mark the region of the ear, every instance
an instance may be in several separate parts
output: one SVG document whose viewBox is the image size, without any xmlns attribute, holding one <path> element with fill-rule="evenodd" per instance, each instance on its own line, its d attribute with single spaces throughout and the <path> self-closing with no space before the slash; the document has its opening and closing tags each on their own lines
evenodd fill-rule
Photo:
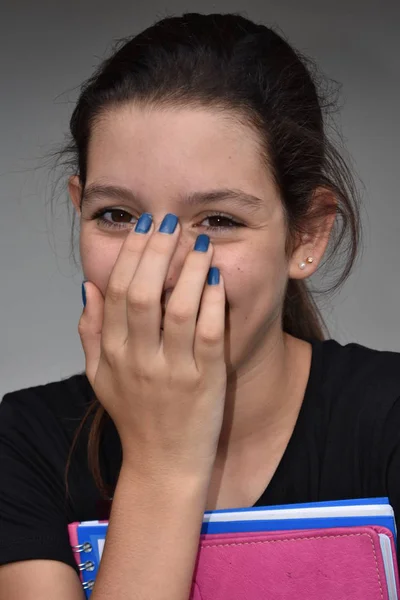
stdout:
<svg viewBox="0 0 400 600">
<path fill-rule="evenodd" d="M 305 217 L 305 225 L 302 232 L 292 248 L 292 254 L 289 263 L 289 278 L 294 279 L 304 279 L 312 275 L 317 269 L 321 262 L 327 247 L 332 228 L 337 215 L 337 201 L 332 191 L 325 188 L 318 188 L 314 193 L 311 208 L 309 212 L 309 216 Z"/>
<path fill-rule="evenodd" d="M 81 202 L 82 187 L 80 183 L 79 178 L 76 174 L 75 176 L 71 176 L 68 182 L 68 191 L 73 204 L 80 218 L 81 212 L 80 204 Z"/>
</svg>

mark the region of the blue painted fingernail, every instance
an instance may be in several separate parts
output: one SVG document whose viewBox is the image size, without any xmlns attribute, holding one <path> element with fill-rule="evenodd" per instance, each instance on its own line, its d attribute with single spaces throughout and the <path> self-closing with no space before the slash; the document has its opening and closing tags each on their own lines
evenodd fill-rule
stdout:
<svg viewBox="0 0 400 600">
<path fill-rule="evenodd" d="M 210 285 L 215 285 L 219 284 L 220 278 L 220 272 L 218 268 L 216 267 L 211 267 L 208 274 L 207 283 Z"/>
<path fill-rule="evenodd" d="M 174 233 L 175 230 L 178 222 L 178 220 L 177 216 L 171 213 L 168 213 L 163 219 L 158 231 L 164 233 L 170 234 Z"/>
<path fill-rule="evenodd" d="M 138 220 L 138 221 L 135 227 L 134 231 L 138 233 L 147 233 L 149 230 L 151 226 L 152 222 L 152 215 L 148 213 L 143 213 Z"/>
<path fill-rule="evenodd" d="M 196 251 L 207 252 L 209 245 L 210 239 L 208 235 L 204 234 L 200 234 L 197 238 L 195 243 L 194 250 Z"/>
<path fill-rule="evenodd" d="M 84 283 L 86 282 L 83 282 L 82 285 L 82 299 L 83 305 L 85 308 L 86 304 L 86 295 Z"/>
</svg>

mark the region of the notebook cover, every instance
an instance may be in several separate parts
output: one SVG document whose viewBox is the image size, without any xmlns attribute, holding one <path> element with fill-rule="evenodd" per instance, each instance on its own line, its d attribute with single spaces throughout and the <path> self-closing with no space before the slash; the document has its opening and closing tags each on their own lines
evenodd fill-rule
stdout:
<svg viewBox="0 0 400 600">
<path fill-rule="evenodd" d="M 81 561 L 81 557 L 79 552 L 75 551 L 74 548 L 75 547 L 79 545 L 78 534 L 78 528 L 80 524 L 80 522 L 75 522 L 68 524 L 68 529 L 69 539 L 71 547 L 73 550 L 73 555 L 76 563 L 79 565 Z"/>
<path fill-rule="evenodd" d="M 396 544 L 396 528 L 393 510 L 387 497 L 380 498 L 325 501 L 306 503 L 244 508 L 206 511 L 201 530 L 202 534 L 212 534 L 255 531 L 279 531 L 301 529 L 314 529 L 371 525 L 386 527 L 392 531 Z M 325 509 L 339 508 L 342 514 L 334 516 L 329 516 Z M 345 514 L 353 508 L 360 509 L 361 514 Z M 307 517 L 299 515 L 306 510 L 312 511 Z M 370 508 L 369 513 L 363 513 L 363 508 Z M 228 515 L 228 521 L 223 521 L 224 513 Z M 266 514 L 274 514 L 274 518 L 262 516 Z M 233 520 L 232 514 L 236 514 Z M 376 505 L 376 512 L 373 511 Z M 260 519 L 256 519 L 259 514 Z"/>
<path fill-rule="evenodd" d="M 390 600 L 386 583 L 386 577 L 378 533 L 385 533 L 391 540 L 392 556 L 396 557 L 393 535 L 387 528 L 376 526 L 361 527 L 275 532 L 247 532 L 243 533 L 207 534 L 200 536 L 199 549 L 194 570 L 190 600 L 265 600 L 270 598 L 276 600 L 343 600 L 347 598 L 354 600 Z M 72 546 L 78 542 L 78 523 L 71 523 L 68 528 Z M 81 581 L 95 579 L 96 573 L 81 573 Z M 397 562 L 394 558 L 393 566 L 398 592 L 399 582 Z M 76 553 L 75 557 L 78 564 L 90 557 Z M 90 598 L 91 591 L 86 589 L 86 597 Z"/>
<path fill-rule="evenodd" d="M 91 543 L 91 550 L 87 552 L 78 552 L 73 549 L 73 553 L 76 564 L 78 565 L 87 561 L 92 561 L 94 565 L 93 570 L 89 571 L 83 570 L 79 573 L 82 584 L 96 579 L 97 574 L 105 541 L 107 526 L 108 528 L 108 521 L 93 521 L 93 525 L 81 527 L 81 522 L 75 522 L 68 524 L 68 531 L 71 548 L 75 547 L 86 542 Z M 90 598 L 91 590 L 85 590 L 87 598 Z"/>
<path fill-rule="evenodd" d="M 270 598 L 276 600 L 390 600 L 386 583 L 386 577 L 378 533 L 386 533 L 391 540 L 392 556 L 396 557 L 393 536 L 388 528 L 367 526 L 358 527 L 285 532 L 249 532 L 241 534 L 208 534 L 201 536 L 199 550 L 194 571 L 190 600 L 265 600 Z M 396 559 L 393 563 L 397 588 L 399 591 L 399 581 Z"/>
<path fill-rule="evenodd" d="M 286 531 L 315 529 L 338 528 L 369 526 L 380 526 L 389 529 L 395 536 L 395 531 L 393 518 L 382 516 L 354 516 L 350 517 L 324 517 L 318 518 L 314 517 L 297 519 L 258 520 L 244 521 L 215 522 L 202 525 L 201 533 L 206 534 L 213 534 L 217 535 L 227 533 L 235 533 L 239 534 L 243 532 L 258 531 Z"/>
</svg>

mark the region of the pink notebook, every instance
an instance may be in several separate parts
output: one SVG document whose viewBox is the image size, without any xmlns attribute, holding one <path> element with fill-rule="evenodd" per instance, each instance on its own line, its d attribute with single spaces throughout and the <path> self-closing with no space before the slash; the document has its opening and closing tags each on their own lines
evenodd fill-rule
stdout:
<svg viewBox="0 0 400 600">
<path fill-rule="evenodd" d="M 214 534 L 202 536 L 194 574 L 191 600 L 348 600 L 394 600 L 398 599 L 399 583 L 393 534 L 388 529 L 377 526 L 363 526 L 359 527 L 279 532 L 254 532 L 227 534 Z"/>
<path fill-rule="evenodd" d="M 399 596 L 399 581 L 393 533 L 384 526 L 361 526 L 303 530 L 204 534 L 200 536 L 199 550 L 194 571 L 190 600 L 397 600 Z M 105 537 L 85 535 L 79 540 L 77 532 L 79 523 L 74 523 L 69 526 L 70 539 L 81 573 L 82 583 L 88 598 L 93 587 L 98 566 L 90 553 L 96 551 L 100 562 Z M 90 548 L 84 548 L 83 539 L 88 539 Z M 101 549 L 94 547 L 101 542 Z"/>
</svg>

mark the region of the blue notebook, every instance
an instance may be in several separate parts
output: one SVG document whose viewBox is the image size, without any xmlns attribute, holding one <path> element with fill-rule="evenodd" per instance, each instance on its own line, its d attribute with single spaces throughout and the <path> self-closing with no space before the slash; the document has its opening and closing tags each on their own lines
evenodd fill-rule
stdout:
<svg viewBox="0 0 400 600">
<path fill-rule="evenodd" d="M 200 534 L 214 534 L 244 532 L 288 531 L 375 525 L 387 528 L 392 532 L 397 550 L 397 534 L 394 513 L 387 497 L 345 500 L 269 506 L 205 511 Z M 81 572 L 81 581 L 86 594 L 86 599 L 90 597 L 103 551 L 108 524 L 108 521 L 95 521 L 74 522 L 68 525 L 70 541 L 78 565 Z"/>
<path fill-rule="evenodd" d="M 211 533 L 228 533 L 254 531 L 277 531 L 370 525 L 378 525 L 388 528 L 393 534 L 394 538 L 397 544 L 397 535 L 393 509 L 390 505 L 387 496 L 378 498 L 330 501 L 309 503 L 218 510 L 205 512 L 201 532 L 202 534 Z"/>
</svg>

